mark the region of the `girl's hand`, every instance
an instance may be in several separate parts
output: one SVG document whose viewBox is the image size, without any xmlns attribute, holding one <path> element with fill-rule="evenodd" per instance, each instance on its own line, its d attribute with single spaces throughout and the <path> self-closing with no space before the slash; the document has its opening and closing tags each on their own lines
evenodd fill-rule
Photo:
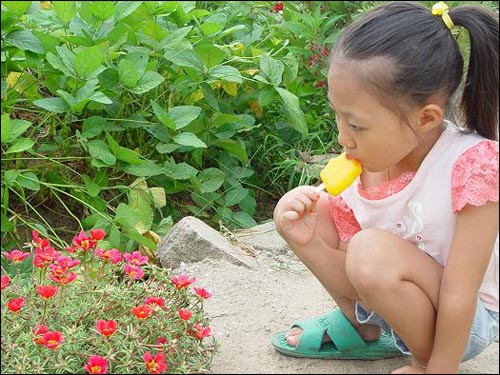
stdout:
<svg viewBox="0 0 500 375">
<path fill-rule="evenodd" d="M 315 188 L 310 186 L 300 186 L 290 191 L 283 196 L 278 203 L 274 211 L 274 221 L 277 230 L 284 239 L 292 246 L 304 246 L 313 239 L 317 224 L 318 214 L 316 207 L 316 203 L 320 197 L 319 193 L 315 193 Z"/>
</svg>

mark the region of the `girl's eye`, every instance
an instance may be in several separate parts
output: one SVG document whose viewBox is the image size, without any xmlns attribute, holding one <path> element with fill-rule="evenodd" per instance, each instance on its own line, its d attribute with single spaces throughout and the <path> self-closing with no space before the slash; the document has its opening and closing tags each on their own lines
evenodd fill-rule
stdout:
<svg viewBox="0 0 500 375">
<path fill-rule="evenodd" d="M 359 127 L 355 125 L 351 124 L 349 124 L 349 127 L 354 131 L 358 131 L 362 129 L 362 128 Z"/>
</svg>

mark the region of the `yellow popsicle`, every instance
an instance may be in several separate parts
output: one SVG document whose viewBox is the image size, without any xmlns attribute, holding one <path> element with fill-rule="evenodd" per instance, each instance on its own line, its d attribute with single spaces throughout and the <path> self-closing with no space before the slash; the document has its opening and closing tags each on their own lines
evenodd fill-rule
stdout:
<svg viewBox="0 0 500 375">
<path fill-rule="evenodd" d="M 362 166 L 357 160 L 347 159 L 345 153 L 343 153 L 335 158 L 330 159 L 326 166 L 320 173 L 320 177 L 323 183 L 317 187 L 316 191 L 319 192 L 326 188 L 329 194 L 334 195 L 340 194 L 344 190 L 353 183 L 356 178 L 362 173 Z"/>
</svg>

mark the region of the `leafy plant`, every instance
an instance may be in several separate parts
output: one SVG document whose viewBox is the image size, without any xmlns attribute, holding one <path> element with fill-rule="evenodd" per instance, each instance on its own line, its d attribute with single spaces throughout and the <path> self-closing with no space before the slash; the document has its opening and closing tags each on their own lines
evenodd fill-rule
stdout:
<svg viewBox="0 0 500 375">
<path fill-rule="evenodd" d="M 83 231 L 74 237 L 71 246 L 59 252 L 35 231 L 27 252 L 17 250 L 3 253 L 4 257 L 12 262 L 8 271 L 2 265 L 2 329 L 2 373 L 165 373 L 207 373 L 216 347 L 216 341 L 210 337 L 210 329 L 203 311 L 203 300 L 212 296 L 205 288 L 190 286 L 196 279 L 187 275 L 175 275 L 148 262 L 148 258 L 139 252 L 123 253 L 114 248 L 102 249 L 107 243 L 103 229 L 96 229 L 87 234 Z M 19 273 L 19 266 L 32 257 L 32 273 Z"/>
</svg>

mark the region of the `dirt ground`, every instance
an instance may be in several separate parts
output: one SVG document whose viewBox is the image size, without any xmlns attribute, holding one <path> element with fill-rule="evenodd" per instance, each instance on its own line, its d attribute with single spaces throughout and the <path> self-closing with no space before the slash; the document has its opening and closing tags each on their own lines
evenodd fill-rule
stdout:
<svg viewBox="0 0 500 375">
<path fill-rule="evenodd" d="M 196 277 L 197 281 L 194 285 L 206 288 L 214 295 L 205 302 L 205 309 L 209 317 L 213 335 L 221 345 L 212 363 L 212 372 L 218 374 L 257 373 L 261 374 L 284 373 L 337 373 L 341 374 L 354 373 L 389 373 L 394 369 L 409 363 L 409 359 L 403 357 L 399 358 L 373 361 L 303 359 L 286 356 L 275 351 L 271 344 L 271 339 L 276 332 L 287 329 L 292 322 L 324 314 L 332 309 L 335 305 L 315 277 L 292 256 L 281 255 L 277 258 L 260 254 L 257 258 L 257 266 L 252 269 L 233 265 L 223 261 L 213 261 L 207 260 L 197 263 L 181 265 L 180 270 Z M 498 341 L 476 358 L 462 365 L 460 373 L 499 374 Z"/>
</svg>

